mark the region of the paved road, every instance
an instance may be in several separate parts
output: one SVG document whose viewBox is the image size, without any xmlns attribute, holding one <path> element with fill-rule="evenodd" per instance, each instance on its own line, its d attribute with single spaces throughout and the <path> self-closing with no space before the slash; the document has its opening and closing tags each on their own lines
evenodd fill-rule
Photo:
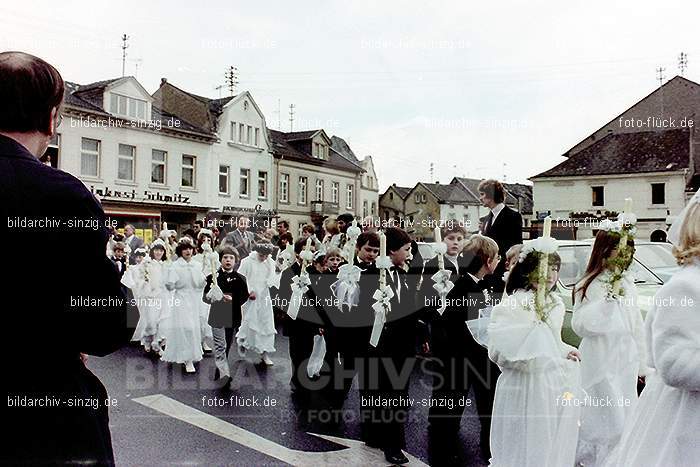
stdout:
<svg viewBox="0 0 700 467">
<path fill-rule="evenodd" d="M 358 415 L 359 401 L 357 390 L 353 388 L 338 424 L 329 423 L 329 412 L 312 409 L 294 399 L 288 388 L 290 369 L 288 363 L 288 339 L 278 334 L 276 342 L 277 351 L 273 356 L 274 366 L 263 370 L 239 359 L 233 364 L 236 386 L 233 391 L 226 391 L 211 379 L 214 369 L 213 356 L 205 356 L 195 375 L 186 375 L 180 366 L 167 365 L 149 357 L 137 346 L 128 347 L 105 358 L 90 357 L 88 365 L 101 379 L 118 405 L 110 409 L 110 422 L 117 465 L 239 465 L 243 466 L 262 465 L 387 465 L 379 451 L 366 447 L 361 443 L 325 439 L 308 433 L 324 434 L 352 440 L 360 440 Z M 410 465 L 428 464 L 427 408 L 417 405 L 412 409 L 407 427 L 407 452 L 415 458 Z M 462 424 L 462 459 L 465 466 L 485 466 L 478 453 L 478 420 L 473 406 L 466 409 Z M 417 369 L 412 378 L 410 393 L 416 400 L 430 396 L 430 378 Z M 322 452 L 337 451 L 331 454 L 307 454 L 303 452 Z"/>
</svg>

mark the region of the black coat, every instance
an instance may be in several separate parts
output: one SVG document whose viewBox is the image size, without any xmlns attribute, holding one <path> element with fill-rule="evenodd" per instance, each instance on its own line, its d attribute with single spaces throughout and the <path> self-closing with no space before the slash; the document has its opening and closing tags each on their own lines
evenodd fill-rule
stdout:
<svg viewBox="0 0 700 467">
<path fill-rule="evenodd" d="M 491 289 L 495 292 L 501 292 L 504 287 L 502 277 L 505 270 L 505 257 L 508 250 L 513 246 L 523 242 L 522 229 L 523 221 L 520 213 L 507 206 L 505 206 L 488 229 L 485 227 L 484 235 L 493 239 L 498 245 L 501 260 L 493 274 L 485 278 Z M 488 216 L 485 225 L 488 225 Z M 489 213 L 489 217 L 493 214 Z"/>
<path fill-rule="evenodd" d="M 215 328 L 234 328 L 239 326 L 241 322 L 241 307 L 247 300 L 249 296 L 246 279 L 242 275 L 235 271 L 227 272 L 220 268 L 217 272 L 217 283 L 222 292 L 232 296 L 232 302 L 227 302 L 223 301 L 213 302 L 206 297 L 212 288 L 213 278 L 211 274 L 207 276 L 205 288 L 203 292 L 203 301 L 211 305 L 208 321 L 209 325 Z"/>
<path fill-rule="evenodd" d="M 99 203 L 80 181 L 71 175 L 43 164 L 16 141 L 0 135 L 0 244 L 4 245 L 4 267 L 1 278 L 3 297 L 0 309 L 6 331 L 1 346 L 5 356 L 0 419 L 11 429 L 4 434 L 5 448 L 0 451 L 0 462 L 17 465 L 25 462 L 57 464 L 84 462 L 103 464 L 114 463 L 105 400 L 107 391 L 96 376 L 81 362 L 80 353 L 104 356 L 127 344 L 133 331 L 126 328 L 126 303 L 117 272 L 105 253 L 108 236 L 104 213 Z M 8 396 L 30 396 L 35 399 L 51 395 L 61 398 L 67 404 L 51 409 L 7 407 Z M 83 402 L 96 399 L 100 402 L 99 409 L 67 407 L 69 400 Z M 100 306 L 81 306 L 89 299 L 100 299 Z M 60 263 L 60 274 L 45 265 Z M 38 222 L 30 227 L 23 223 L 27 218 Z M 68 245 L 79 247 L 67 254 Z"/>
</svg>

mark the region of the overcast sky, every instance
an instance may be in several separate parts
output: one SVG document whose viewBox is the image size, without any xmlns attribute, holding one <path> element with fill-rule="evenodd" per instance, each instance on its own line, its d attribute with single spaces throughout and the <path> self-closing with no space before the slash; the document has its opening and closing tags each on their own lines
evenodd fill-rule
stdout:
<svg viewBox="0 0 700 467">
<path fill-rule="evenodd" d="M 63 0 L 47 2 L 25 1 L 0 5 L 0 50 L 23 50 L 44 58 L 58 68 L 66 80 L 84 83 L 121 76 L 121 34 L 130 35 L 126 74 L 135 75 L 150 93 L 156 90 L 162 76 L 187 91 L 218 98 L 228 65 L 239 68 L 240 89 L 249 90 L 264 112 L 269 128 L 289 130 L 289 104 L 296 104 L 295 130 L 320 128 L 346 139 L 359 158 L 372 154 L 382 190 L 392 183 L 412 187 L 417 181 L 430 181 L 430 162 L 434 162 L 434 179 L 447 184 L 452 176 L 493 177 L 520 182 L 562 161 L 562 153 L 658 86 L 655 67 L 664 66 L 667 80 L 678 74 L 677 57 L 682 50 L 690 57 L 686 77 L 700 81 L 700 47 L 697 43 L 697 20 L 700 8 L 691 2 L 589 1 L 468 2 L 386 1 L 209 1 L 205 2 L 145 1 L 96 2 Z"/>
</svg>

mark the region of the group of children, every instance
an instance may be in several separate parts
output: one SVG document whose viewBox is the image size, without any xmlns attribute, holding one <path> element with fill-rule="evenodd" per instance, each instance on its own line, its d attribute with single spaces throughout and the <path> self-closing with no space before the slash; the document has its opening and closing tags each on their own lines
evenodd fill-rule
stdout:
<svg viewBox="0 0 700 467">
<path fill-rule="evenodd" d="M 556 290 L 561 262 L 554 242 L 539 239 L 511 248 L 506 254 L 505 292 L 486 291 L 484 277 L 493 274 L 501 260 L 496 242 L 479 234 L 468 236 L 458 224 L 441 230 L 444 245 L 426 262 L 407 233 L 397 228 L 385 229 L 387 263 L 378 264 L 381 237 L 371 230 L 349 239 L 345 222 L 332 242 L 300 240 L 294 243 L 294 257 L 272 259 L 270 243 L 258 243 L 238 267 L 236 250 L 226 246 L 214 254 L 207 231 L 200 231 L 197 246 L 183 239 L 176 245 L 176 259 L 167 257 L 164 241 L 156 240 L 139 264 L 125 269 L 124 282 L 137 298 L 159 298 L 138 309 L 142 315 L 134 337 L 148 350 L 162 353 L 162 360 L 185 364 L 188 372 L 202 356 L 204 339 L 212 335 L 218 378 L 230 378 L 227 354 L 233 339 L 242 356 L 269 366 L 275 347 L 275 308 L 286 313 L 301 292 L 303 299 L 292 316 L 284 317 L 284 332 L 289 338 L 292 390 L 301 395 L 320 390 L 340 410 L 356 375 L 361 398 L 362 438 L 370 446 L 382 449 L 388 462 L 399 465 L 408 461 L 403 452 L 409 378 L 419 353 L 429 351 L 435 367 L 429 418 L 435 465 L 456 463 L 456 445 L 465 404 L 458 402 L 473 389 L 481 427 L 480 447 L 485 458 L 497 466 L 633 465 L 664 465 L 682 465 L 688 453 L 699 450 L 691 438 L 697 434 L 700 386 L 700 322 L 697 311 L 700 270 L 700 202 L 697 195 L 681 219 L 675 251 L 683 268 L 657 295 L 668 298 L 646 318 L 646 326 L 638 306 L 635 282 L 625 271 L 633 259 L 630 253 L 621 265 L 620 232 L 604 228 L 598 231 L 586 272 L 572 290 L 573 306 L 572 328 L 582 339 L 578 350 L 562 341 L 561 332 L 567 308 Z M 388 306 L 378 343 L 370 344 L 382 280 L 389 286 Z M 306 368 L 319 336 L 323 336 L 326 350 L 322 371 L 310 376 Z M 487 342 L 479 342 L 471 334 L 466 322 L 482 317 L 490 309 Z M 436 272 L 447 270 L 451 286 L 440 295 Z M 339 278 L 356 275 L 339 296 Z M 666 441 L 668 429 L 677 437 L 674 442 Z M 638 384 L 647 384 L 638 402 Z M 341 247 L 354 241 L 354 251 Z M 626 246 L 633 252 L 634 243 L 631 237 Z M 540 270 L 545 257 L 547 270 Z"/>
</svg>

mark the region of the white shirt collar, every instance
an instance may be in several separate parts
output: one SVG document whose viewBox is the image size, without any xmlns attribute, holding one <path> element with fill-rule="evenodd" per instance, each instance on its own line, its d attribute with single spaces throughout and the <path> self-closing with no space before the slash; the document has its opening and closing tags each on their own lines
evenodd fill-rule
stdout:
<svg viewBox="0 0 700 467">
<path fill-rule="evenodd" d="M 470 273 L 467 274 L 473 279 L 476 284 L 478 284 L 480 280 L 479 279 L 479 278 Z"/>
<path fill-rule="evenodd" d="M 494 220 L 503 209 L 505 206 L 505 204 L 504 203 L 500 203 L 496 205 L 491 211 L 493 213 L 494 219 Z"/>
</svg>

